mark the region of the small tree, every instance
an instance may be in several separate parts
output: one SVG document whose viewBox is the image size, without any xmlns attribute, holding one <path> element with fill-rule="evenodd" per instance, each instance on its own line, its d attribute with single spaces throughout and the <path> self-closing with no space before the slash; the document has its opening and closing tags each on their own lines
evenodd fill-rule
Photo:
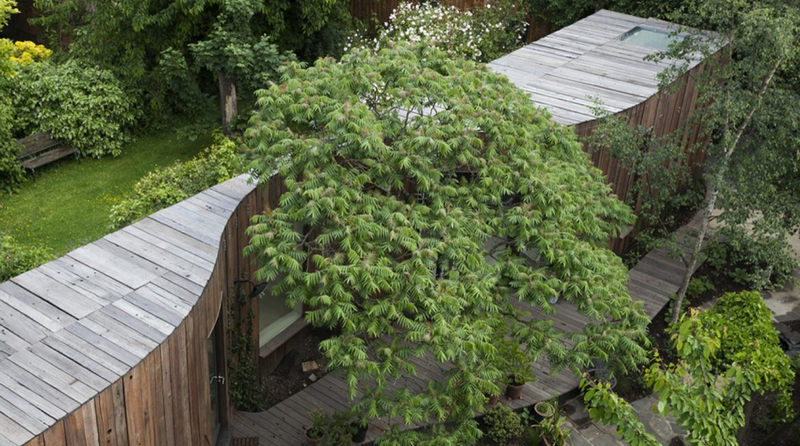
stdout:
<svg viewBox="0 0 800 446">
<path fill-rule="evenodd" d="M 434 420 L 431 432 L 438 444 L 459 444 L 480 434 L 472 418 L 490 394 L 497 394 L 507 372 L 496 346 L 498 329 L 516 342 L 530 364 L 540 360 L 575 371 L 596 356 L 629 368 L 644 354 L 638 343 L 648 319 L 626 291 L 626 268 L 606 247 L 607 239 L 633 220 L 629 209 L 613 196 L 570 130 L 554 124 L 506 79 L 473 62 L 447 58 L 441 50 L 397 44 L 375 53 L 370 50 L 351 52 L 339 63 L 327 58 L 306 69 L 292 63 L 283 74 L 284 83 L 262 92 L 248 133 L 251 167 L 263 184 L 278 172 L 286 187 L 279 206 L 254 218 L 247 253 L 257 255 L 261 266 L 256 273 L 257 280 L 276 281 L 275 293 L 286 293 L 288 305 L 307 307 L 306 318 L 312 325 L 331 328 L 337 334 L 320 345 L 332 366 L 344 373 L 351 397 L 364 391 L 358 409 L 369 417 L 389 416 L 406 424 Z M 586 316 L 589 322 L 578 333 L 558 330 L 549 317 L 534 317 L 529 310 L 552 314 L 559 308 L 547 302 L 554 294 Z M 415 374 L 417 357 L 437 362 L 445 369 L 444 378 L 418 391 L 397 382 Z M 394 425 L 383 444 L 427 444 L 423 433 L 399 431 Z"/>
<path fill-rule="evenodd" d="M 688 25 L 699 24 L 710 27 L 719 33 L 719 38 L 711 38 L 706 34 L 692 34 L 665 54 L 670 57 L 687 60 L 703 53 L 710 65 L 697 81 L 699 94 L 698 103 L 703 105 L 695 116 L 711 134 L 707 148 L 709 159 L 705 166 L 706 182 L 706 201 L 703 208 L 701 226 L 674 303 L 672 322 L 677 322 L 690 279 L 701 256 L 711 220 L 718 209 L 722 212 L 719 217 L 730 236 L 742 237 L 753 233 L 753 240 L 778 240 L 782 243 L 760 243 L 760 249 L 773 248 L 773 252 L 765 257 L 785 257 L 785 235 L 798 230 L 798 203 L 775 201 L 775 191 L 795 184 L 784 179 L 786 172 L 776 168 L 777 176 L 761 162 L 753 162 L 760 157 L 797 167 L 796 148 L 789 149 L 772 141 L 771 133 L 753 132 L 750 126 L 755 120 L 763 126 L 764 120 L 774 122 L 771 111 L 762 108 L 765 98 L 773 98 L 775 78 L 781 68 L 797 56 L 797 34 L 800 18 L 796 8 L 782 2 L 731 0 L 702 0 L 687 7 L 679 17 Z M 665 71 L 664 83 L 669 83 L 682 69 L 678 67 Z M 762 187 L 751 187 L 748 182 L 754 182 Z M 788 193 L 789 198 L 797 195 L 795 191 Z"/>
<path fill-rule="evenodd" d="M 763 304 L 761 296 L 755 292 L 725 294 L 713 308 L 699 314 L 694 310 L 689 317 L 684 316 L 672 339 L 680 360 L 674 364 L 664 364 L 657 355 L 654 363 L 646 373 L 646 382 L 660 395 L 656 410 L 664 416 L 673 415 L 688 434 L 688 442 L 693 445 L 737 445 L 737 432 L 745 425 L 746 417 L 745 408 L 754 393 L 778 392 L 778 412 L 785 421 L 793 416 L 791 394 L 794 378 L 794 372 L 789 359 L 780 348 L 776 330 L 772 327 L 770 310 Z M 607 385 L 584 381 L 583 387 L 588 389 L 585 398 L 591 416 L 596 420 L 617 425 L 620 436 L 632 445 L 660 445 L 653 437 L 646 433 L 640 421 L 634 415 L 629 404 L 612 392 Z"/>
</svg>

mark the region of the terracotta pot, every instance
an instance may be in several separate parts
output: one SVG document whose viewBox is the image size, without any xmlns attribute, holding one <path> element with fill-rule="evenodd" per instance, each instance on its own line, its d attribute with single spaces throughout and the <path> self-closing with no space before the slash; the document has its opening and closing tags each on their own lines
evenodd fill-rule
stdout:
<svg viewBox="0 0 800 446">
<path fill-rule="evenodd" d="M 311 446 L 318 446 L 322 443 L 323 439 L 323 435 L 318 438 L 312 438 L 309 434 L 309 432 L 311 428 L 307 428 L 304 433 L 307 443 Z"/>
<path fill-rule="evenodd" d="M 517 399 L 521 399 L 522 390 L 525 384 L 518 385 L 511 383 L 507 385 L 505 394 L 508 399 L 512 400 Z"/>
<path fill-rule="evenodd" d="M 489 399 L 487 404 L 492 405 L 496 404 L 499 400 L 500 395 L 486 395 L 488 399 Z"/>
</svg>

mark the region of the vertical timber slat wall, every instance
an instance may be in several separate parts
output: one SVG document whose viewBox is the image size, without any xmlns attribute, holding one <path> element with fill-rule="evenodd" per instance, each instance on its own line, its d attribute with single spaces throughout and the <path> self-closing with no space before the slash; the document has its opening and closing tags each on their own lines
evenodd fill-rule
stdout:
<svg viewBox="0 0 800 446">
<path fill-rule="evenodd" d="M 24 445 L 27 446 L 213 446 L 207 346 L 208 337 L 219 317 L 224 324 L 235 281 L 241 276 L 250 279 L 254 270 L 253 262 L 240 254 L 249 241 L 245 231 L 252 215 L 277 202 L 278 194 L 260 186 L 246 195 L 233 212 L 221 236 L 217 259 L 209 280 L 198 300 L 184 320 L 165 340 L 125 375 L 73 412 Z M 223 419 L 232 419 L 232 407 L 224 396 L 220 407 Z M 219 370 L 227 381 L 227 369 Z"/>
<path fill-rule="evenodd" d="M 631 126 L 640 126 L 653 129 L 654 137 L 662 137 L 681 129 L 695 109 L 698 94 L 694 79 L 704 71 L 706 64 L 698 64 L 661 92 L 649 98 L 640 104 L 617 114 L 626 117 Z M 623 200 L 630 192 L 636 179 L 614 158 L 605 149 L 593 151 L 586 142 L 583 149 L 590 152 L 594 165 L 603 171 L 614 193 Z M 706 139 L 700 129 L 692 128 L 687 130 L 681 141 L 682 151 L 691 148 L 697 149 L 705 143 Z M 624 237 L 610 240 L 610 248 L 620 255 L 629 247 L 640 228 L 636 228 Z M 705 153 L 701 150 L 685 153 L 685 163 L 691 167 L 694 175 L 699 174 L 698 170 L 705 158 Z M 597 124 L 596 119 L 578 124 L 573 127 L 579 138 L 587 138 L 591 135 Z M 642 203 L 638 201 L 634 205 L 634 211 L 638 213 Z"/>
</svg>

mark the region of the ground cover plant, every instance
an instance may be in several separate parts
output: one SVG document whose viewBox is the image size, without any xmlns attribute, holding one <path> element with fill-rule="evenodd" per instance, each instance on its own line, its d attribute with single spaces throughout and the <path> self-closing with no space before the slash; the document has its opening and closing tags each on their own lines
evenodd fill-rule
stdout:
<svg viewBox="0 0 800 446">
<path fill-rule="evenodd" d="M 464 444 L 480 435 L 473 417 L 508 379 L 508 363 L 495 346 L 498 333 L 507 334 L 527 365 L 541 359 L 574 372 L 598 356 L 623 368 L 633 367 L 644 352 L 639 345 L 648 318 L 626 292 L 627 273 L 620 259 L 606 248 L 607 239 L 633 220 L 630 210 L 614 196 L 570 130 L 554 124 L 504 78 L 473 62 L 451 58 L 437 48 L 399 44 L 381 49 L 354 51 L 338 62 L 327 58 L 306 69 L 294 63 L 283 74 L 283 83 L 261 92 L 248 136 L 252 169 L 264 183 L 278 170 L 288 188 L 278 207 L 254 218 L 247 254 L 256 255 L 261 263 L 255 279 L 276 282 L 275 293 L 287 293 L 289 306 L 307 305 L 306 321 L 337 333 L 320 345 L 332 368 L 344 374 L 352 397 L 363 391 L 355 410 L 364 418 L 391 416 L 405 424 L 432 419 L 436 421 L 429 434 L 389 429 L 382 444 Z M 550 317 L 526 321 L 526 304 L 550 314 L 558 310 L 547 301 L 556 294 L 591 320 L 581 331 L 566 333 L 553 327 Z M 415 373 L 412 357 L 426 356 L 454 366 L 443 379 L 419 390 L 391 387 L 396 378 Z"/>
</svg>

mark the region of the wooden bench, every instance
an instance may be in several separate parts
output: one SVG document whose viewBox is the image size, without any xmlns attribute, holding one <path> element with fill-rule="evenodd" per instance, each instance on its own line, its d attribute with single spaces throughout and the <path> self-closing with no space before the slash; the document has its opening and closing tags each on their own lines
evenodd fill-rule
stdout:
<svg viewBox="0 0 800 446">
<path fill-rule="evenodd" d="M 75 155 L 78 159 L 82 153 L 77 148 L 65 146 L 63 140 L 53 139 L 48 132 L 41 132 L 16 141 L 24 147 L 22 153 L 17 157 L 23 167 L 30 170 L 35 175 L 35 169 L 42 166 L 70 155 Z"/>
</svg>

